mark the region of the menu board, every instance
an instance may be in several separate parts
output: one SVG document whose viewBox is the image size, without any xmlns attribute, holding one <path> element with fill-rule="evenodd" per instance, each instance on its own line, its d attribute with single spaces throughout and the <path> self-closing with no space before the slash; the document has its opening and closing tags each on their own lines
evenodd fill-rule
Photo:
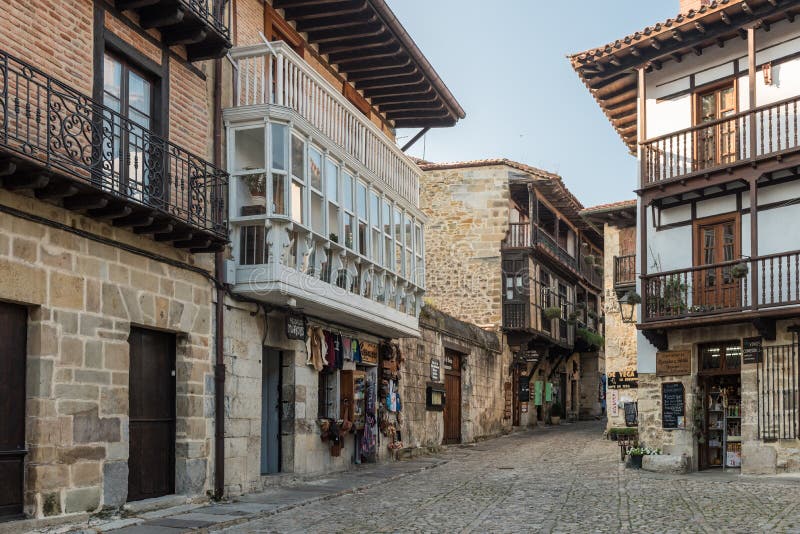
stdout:
<svg viewBox="0 0 800 534">
<path fill-rule="evenodd" d="M 636 402 L 625 402 L 623 406 L 624 406 L 624 412 L 625 422 L 627 427 L 633 427 L 638 425 L 638 406 Z"/>
<path fill-rule="evenodd" d="M 755 337 L 753 338 L 747 338 L 743 339 L 742 365 L 761 363 L 762 359 L 763 348 L 762 347 L 762 337 Z"/>
<path fill-rule="evenodd" d="M 683 383 L 678 382 L 662 383 L 662 428 L 667 429 L 685 428 L 685 392 Z"/>
</svg>

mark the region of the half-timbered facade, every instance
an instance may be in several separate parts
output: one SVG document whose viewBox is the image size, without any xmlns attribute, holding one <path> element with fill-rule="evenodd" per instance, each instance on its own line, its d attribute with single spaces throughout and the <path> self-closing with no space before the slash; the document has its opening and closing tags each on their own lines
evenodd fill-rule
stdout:
<svg viewBox="0 0 800 534">
<path fill-rule="evenodd" d="M 682 14 L 607 45 L 571 57 L 572 64 L 628 147 L 639 158 L 637 284 L 640 298 L 638 359 L 641 431 L 648 445 L 664 447 L 669 453 L 689 456 L 695 468 L 741 466 L 745 472 L 771 472 L 797 469 L 796 440 L 800 423 L 798 410 L 797 333 L 800 297 L 798 280 L 797 201 L 798 126 L 797 103 L 800 93 L 800 30 L 794 21 L 800 7 L 795 1 L 721 1 L 689 2 Z M 663 411 L 662 394 L 669 382 L 681 384 L 685 394 L 680 416 Z"/>
</svg>

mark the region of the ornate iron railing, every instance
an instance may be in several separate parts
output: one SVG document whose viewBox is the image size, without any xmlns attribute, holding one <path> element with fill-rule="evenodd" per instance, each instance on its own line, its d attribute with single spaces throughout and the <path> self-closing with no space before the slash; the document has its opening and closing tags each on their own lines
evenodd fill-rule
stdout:
<svg viewBox="0 0 800 534">
<path fill-rule="evenodd" d="M 114 197 L 137 203 L 195 227 L 227 239 L 226 208 L 228 175 L 205 160 L 171 142 L 26 63 L 0 50 L 0 150 L 11 152 L 43 167 L 46 171 L 65 175 Z"/>
<path fill-rule="evenodd" d="M 797 333 L 794 332 L 792 344 L 764 347 L 756 366 L 757 371 L 758 409 L 758 438 L 767 441 L 775 441 L 781 439 L 795 439 L 800 438 L 800 362 L 798 356 L 798 346 Z"/>
<path fill-rule="evenodd" d="M 800 305 L 800 250 L 706 265 L 642 276 L 644 317 L 645 322 L 686 317 L 754 310 L 784 306 Z M 753 282 L 753 270 L 755 274 L 756 288 Z"/>
<path fill-rule="evenodd" d="M 625 287 L 635 285 L 636 281 L 636 254 L 628 254 L 630 255 L 614 256 L 614 284 L 615 288 Z"/>
<path fill-rule="evenodd" d="M 188 7 L 194 14 L 212 27 L 228 39 L 230 39 L 230 23 L 225 18 L 222 0 L 182 0 L 182 3 Z M 231 10 L 228 10 L 229 15 Z"/>
<path fill-rule="evenodd" d="M 762 106 L 642 142 L 643 171 L 642 187 L 655 185 L 665 181 L 684 178 L 697 173 L 703 173 L 748 161 L 754 161 L 800 150 L 800 124 L 798 114 L 799 97 L 788 99 Z"/>
</svg>

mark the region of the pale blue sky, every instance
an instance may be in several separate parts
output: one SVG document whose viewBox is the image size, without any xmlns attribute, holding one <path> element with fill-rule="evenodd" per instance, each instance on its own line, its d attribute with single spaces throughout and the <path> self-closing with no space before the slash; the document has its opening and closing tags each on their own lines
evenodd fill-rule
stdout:
<svg viewBox="0 0 800 534">
<path fill-rule="evenodd" d="M 454 127 L 432 130 L 408 152 L 422 158 L 424 146 L 426 159 L 437 162 L 505 157 L 558 173 L 585 206 L 633 198 L 636 178 L 635 159 L 628 151 L 568 62 L 566 55 L 602 45 L 678 13 L 678 0 L 493 0 L 388 0 L 390 6 L 466 111 L 467 117 Z M 398 136 L 412 136 L 416 131 L 400 130 Z"/>
</svg>

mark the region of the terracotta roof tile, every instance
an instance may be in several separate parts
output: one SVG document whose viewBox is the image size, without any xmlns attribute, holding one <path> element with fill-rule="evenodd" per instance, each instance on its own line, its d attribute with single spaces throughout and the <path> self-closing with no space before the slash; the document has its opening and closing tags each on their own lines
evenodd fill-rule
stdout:
<svg viewBox="0 0 800 534">
<path fill-rule="evenodd" d="M 597 205 L 583 209 L 580 213 L 582 215 L 586 215 L 601 212 L 605 212 L 626 209 L 635 208 L 637 204 L 636 198 L 631 200 L 627 200 Z"/>
</svg>

